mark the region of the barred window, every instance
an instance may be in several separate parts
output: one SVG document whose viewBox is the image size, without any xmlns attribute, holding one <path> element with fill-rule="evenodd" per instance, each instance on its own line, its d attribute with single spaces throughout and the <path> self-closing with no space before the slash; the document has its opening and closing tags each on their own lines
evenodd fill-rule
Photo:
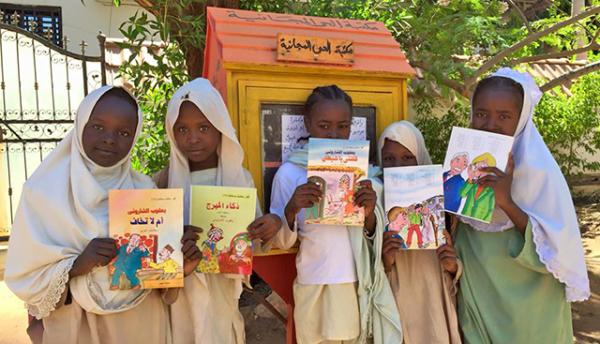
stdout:
<svg viewBox="0 0 600 344">
<path fill-rule="evenodd" d="M 49 6 L 42 6 L 20 5 L 5 3 L 0 3 L 0 18 L 3 23 L 11 24 L 38 35 L 44 37 L 55 44 L 62 47 L 62 24 L 61 7 Z"/>
</svg>

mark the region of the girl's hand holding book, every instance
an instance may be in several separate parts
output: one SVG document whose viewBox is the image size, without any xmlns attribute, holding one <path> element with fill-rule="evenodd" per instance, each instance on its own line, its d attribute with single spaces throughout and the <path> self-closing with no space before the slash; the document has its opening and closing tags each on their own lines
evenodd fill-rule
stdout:
<svg viewBox="0 0 600 344">
<path fill-rule="evenodd" d="M 301 209 L 306 208 L 311 208 L 314 204 L 319 202 L 320 198 L 323 196 L 319 186 L 313 183 L 308 182 L 298 186 L 294 192 L 292 196 L 288 202 L 285 209 L 285 214 L 288 225 L 292 228 L 295 221 L 295 217 Z"/>
<path fill-rule="evenodd" d="M 87 274 L 96 267 L 105 266 L 117 255 L 117 247 L 114 239 L 108 238 L 93 238 L 88 244 L 84 250 L 76 259 L 69 273 L 70 278 L 71 278 Z"/>
<path fill-rule="evenodd" d="M 184 276 L 189 276 L 196 268 L 200 261 L 202 256 L 200 250 L 197 245 L 199 237 L 198 233 L 203 232 L 202 228 L 197 227 L 189 225 L 185 225 L 184 228 L 184 233 L 181 240 L 182 246 L 182 252 L 184 256 Z"/>
<path fill-rule="evenodd" d="M 359 207 L 363 207 L 365 211 L 365 217 L 367 218 L 373 215 L 373 214 L 377 200 L 377 195 L 372 186 L 371 181 L 367 180 L 359 181 L 359 188 L 354 197 L 354 204 Z"/>
<path fill-rule="evenodd" d="M 506 172 L 503 172 L 496 167 L 485 167 L 480 170 L 489 174 L 479 179 L 477 183 L 481 186 L 486 187 L 490 187 L 494 190 L 496 202 L 500 208 L 505 209 L 513 203 L 511 191 L 514 167 L 514 161 L 511 154 L 509 157 L 507 165 Z"/>
<path fill-rule="evenodd" d="M 449 234 L 448 231 L 444 230 L 444 235 L 446 239 L 446 244 L 439 247 L 436 251 L 439 260 L 444 270 L 449 273 L 453 276 L 457 273 L 458 269 L 457 255 L 453 245 L 452 238 Z"/>
<path fill-rule="evenodd" d="M 404 242 L 402 239 L 396 236 L 397 232 L 393 231 L 387 231 L 383 233 L 383 240 L 382 257 L 385 271 L 388 272 L 390 271 L 394 264 L 396 252 L 401 249 L 402 249 Z"/>
<path fill-rule="evenodd" d="M 251 240 L 259 239 L 262 243 L 266 243 L 270 241 L 277 233 L 281 229 L 282 223 L 281 219 L 277 215 L 273 214 L 267 214 L 258 218 L 249 225 L 248 228 L 249 235 Z"/>
</svg>

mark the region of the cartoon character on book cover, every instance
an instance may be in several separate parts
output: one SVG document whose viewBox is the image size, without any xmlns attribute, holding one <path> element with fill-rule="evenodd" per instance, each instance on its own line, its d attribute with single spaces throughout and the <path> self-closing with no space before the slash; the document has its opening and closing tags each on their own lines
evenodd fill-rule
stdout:
<svg viewBox="0 0 600 344">
<path fill-rule="evenodd" d="M 117 255 L 112 265 L 112 276 L 110 289 L 113 290 L 120 289 L 120 279 L 124 276 L 128 280 L 130 289 L 140 289 L 141 287 L 140 281 L 137 275 L 138 270 L 142 269 L 142 260 L 149 256 L 149 252 L 140 239 L 140 235 L 136 233 L 132 233 L 125 244 L 120 245 Z"/>
<path fill-rule="evenodd" d="M 180 240 L 183 229 L 183 194 L 181 189 L 154 189 L 152 190 L 110 190 L 109 195 L 109 230 L 111 237 L 115 239 L 118 251 L 116 257 L 109 263 L 110 285 L 110 290 L 145 289 L 183 287 L 183 257 Z"/>
<path fill-rule="evenodd" d="M 364 210 L 354 205 L 354 195 L 357 190 L 359 181 L 366 176 L 368 167 L 369 145 L 368 141 L 358 141 L 323 139 L 311 139 L 309 141 L 309 158 L 307 178 L 309 182 L 313 183 L 321 189 L 323 196 L 320 201 L 312 207 L 305 210 L 305 223 L 314 224 L 330 224 L 363 226 L 364 222 Z"/>
<path fill-rule="evenodd" d="M 387 223 L 385 230 L 396 232 L 393 236 L 402 240 L 402 249 L 434 249 L 445 243 L 444 231 L 445 227 L 445 222 L 443 205 L 444 201 L 443 196 L 442 165 L 432 165 L 430 166 L 417 166 L 388 168 L 384 169 L 384 195 Z"/>
<path fill-rule="evenodd" d="M 513 141 L 513 137 L 464 128 L 454 128 L 451 137 L 448 148 L 443 176 L 444 186 L 445 209 L 450 212 L 488 223 L 492 220 L 495 207 L 495 197 L 494 190 L 488 186 L 479 186 L 478 180 L 488 174 L 480 169 L 488 167 L 497 167 L 503 170 L 506 166 Z"/>
<path fill-rule="evenodd" d="M 219 268 L 221 273 L 227 273 L 249 275 L 252 273 L 252 243 L 247 233 L 239 233 L 231 239 L 228 249 L 220 252 L 219 259 Z"/>
<path fill-rule="evenodd" d="M 256 188 L 247 188 L 212 186 L 192 186 L 192 191 L 190 211 L 191 224 L 205 230 L 201 233 L 198 244 L 202 254 L 201 260 L 197 268 L 197 272 L 208 273 L 223 273 L 248 275 L 252 273 L 253 246 L 246 228 L 255 219 L 256 203 Z"/>
</svg>

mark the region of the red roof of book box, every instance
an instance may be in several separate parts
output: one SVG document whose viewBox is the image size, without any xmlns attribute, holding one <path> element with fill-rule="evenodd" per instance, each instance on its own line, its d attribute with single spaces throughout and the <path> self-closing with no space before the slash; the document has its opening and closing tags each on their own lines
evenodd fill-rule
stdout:
<svg viewBox="0 0 600 344">
<path fill-rule="evenodd" d="M 322 67 L 324 66 L 307 63 L 279 62 L 276 58 L 277 34 L 282 33 L 303 36 L 337 39 L 352 40 L 354 48 L 354 66 L 326 66 L 330 68 L 352 70 L 395 73 L 411 77 L 416 73 L 408 62 L 399 45 L 384 25 L 379 22 L 328 18 L 258 12 L 210 7 L 207 11 L 207 32 L 205 57 L 212 63 L 205 63 L 204 75 L 210 74 L 210 64 L 215 63 L 214 59 L 229 62 L 276 65 L 301 65 L 309 67 Z"/>
</svg>

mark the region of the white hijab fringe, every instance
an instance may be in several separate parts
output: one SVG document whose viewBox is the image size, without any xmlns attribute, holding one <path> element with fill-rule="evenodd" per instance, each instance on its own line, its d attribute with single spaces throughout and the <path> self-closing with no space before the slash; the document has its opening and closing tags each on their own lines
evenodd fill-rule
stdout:
<svg viewBox="0 0 600 344">
<path fill-rule="evenodd" d="M 548 271 L 565 286 L 567 302 L 585 301 L 590 295 L 589 283 L 578 221 L 568 186 L 560 169 L 535 126 L 532 119 L 535 107 L 541 98 L 542 93 L 529 73 L 523 73 L 506 68 L 501 68 L 492 75 L 512 79 L 521 85 L 524 91 L 523 105 L 515 136 L 512 152 L 515 164 L 514 177 L 511 192 L 515 203 L 529 216 L 536 252 Z M 469 224 L 477 230 L 489 232 L 499 232 L 515 226 L 501 209 L 496 208 L 492 222 L 487 224 L 461 217 L 461 221 Z"/>
</svg>

